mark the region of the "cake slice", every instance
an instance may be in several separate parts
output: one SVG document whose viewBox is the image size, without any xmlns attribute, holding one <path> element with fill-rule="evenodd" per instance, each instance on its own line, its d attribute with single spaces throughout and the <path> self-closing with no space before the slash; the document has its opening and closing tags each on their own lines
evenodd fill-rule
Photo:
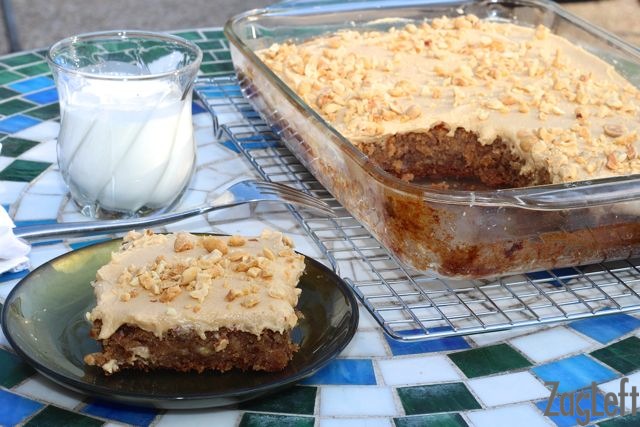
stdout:
<svg viewBox="0 0 640 427">
<path fill-rule="evenodd" d="M 145 370 L 162 368 L 185 372 L 215 370 L 223 372 L 231 369 L 273 371 L 284 369 L 297 349 L 289 334 L 298 321 L 295 309 L 301 290 L 296 286 L 304 269 L 304 257 L 293 250 L 291 240 L 280 233 L 266 230 L 258 237 L 194 235 L 188 233 L 162 234 L 131 232 L 126 236 L 119 251 L 112 254 L 111 262 L 99 269 L 93 284 L 97 305 L 87 316 L 92 325 L 91 336 L 102 344 L 102 351 L 85 356 L 85 363 L 101 367 L 107 375 L 126 368 Z"/>
</svg>

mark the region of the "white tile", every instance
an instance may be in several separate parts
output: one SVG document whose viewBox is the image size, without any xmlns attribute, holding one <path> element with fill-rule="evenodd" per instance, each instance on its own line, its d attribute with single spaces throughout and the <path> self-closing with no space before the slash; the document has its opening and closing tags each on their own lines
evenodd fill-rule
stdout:
<svg viewBox="0 0 640 427">
<path fill-rule="evenodd" d="M 67 186 L 58 170 L 49 169 L 39 177 L 31 186 L 28 193 L 39 194 L 58 194 L 63 195 L 68 192 Z"/>
<path fill-rule="evenodd" d="M 386 360 L 379 360 L 377 363 L 383 378 L 386 385 L 407 385 L 453 381 L 460 379 L 461 377 L 447 357 L 440 355 L 425 355 L 427 356 L 416 357 L 398 358 Z"/>
<path fill-rule="evenodd" d="M 520 336 L 534 331 L 539 329 L 539 327 L 520 327 L 512 329 L 503 331 L 475 334 L 468 337 L 480 346 L 485 346 L 504 342 L 512 338 Z"/>
<path fill-rule="evenodd" d="M 8 341 L 3 333 L 1 327 L 0 330 L 0 346 L 4 346 L 6 348 L 11 348 L 11 347 Z"/>
<path fill-rule="evenodd" d="M 194 134 L 194 138 L 198 146 L 211 142 L 215 142 L 215 137 L 211 126 L 204 127 L 200 127 L 195 129 Z"/>
<path fill-rule="evenodd" d="M 392 427 L 393 425 L 391 419 L 387 418 L 320 418 L 320 427 Z"/>
<path fill-rule="evenodd" d="M 27 193 L 22 198 L 18 209 L 15 215 L 15 221 L 26 220 L 56 219 L 59 211 L 64 200 L 64 196 L 60 195 L 49 195 L 31 194 Z"/>
<path fill-rule="evenodd" d="M 536 427 L 540 426 L 548 427 L 552 426 L 551 422 L 546 420 L 535 408 L 528 404 L 515 405 L 486 410 L 467 412 L 466 415 L 474 427 L 510 427 L 517 426 Z"/>
<path fill-rule="evenodd" d="M 204 113 L 199 113 L 192 116 L 194 127 L 201 128 L 208 127 L 210 132 L 213 133 L 213 120 L 211 115 L 207 112 L 202 112 Z"/>
<path fill-rule="evenodd" d="M 191 410 L 171 411 L 161 416 L 160 420 L 154 424 L 157 427 L 167 427 L 180 425 L 192 427 L 196 427 L 201 426 L 205 427 L 214 426 L 234 426 L 238 424 L 241 412 L 236 410 L 216 409 L 203 409 L 201 410 Z"/>
<path fill-rule="evenodd" d="M 599 385 L 598 387 L 605 393 L 613 393 L 617 394 L 621 391 L 622 383 L 622 378 L 618 378 Z M 628 378 L 629 381 L 624 385 L 625 392 L 630 394 L 635 386 L 635 391 L 640 394 L 640 372 L 636 372 L 636 373 L 624 377 Z M 633 409 L 633 401 L 631 396 L 625 396 L 625 407 L 629 410 Z M 640 397 L 636 397 L 636 401 L 635 408 L 640 407 Z"/>
<path fill-rule="evenodd" d="M 28 184 L 24 182 L 0 181 L 0 204 L 12 203 L 16 201 L 21 193 Z"/>
<path fill-rule="evenodd" d="M 550 391 L 531 374 L 528 372 L 517 373 L 473 379 L 468 382 L 469 386 L 486 406 L 495 406 L 546 398 L 550 395 Z M 517 387 L 512 386 L 517 383 Z"/>
<path fill-rule="evenodd" d="M 5 302 L 6 298 L 15 285 L 18 283 L 19 279 L 15 279 L 8 281 L 4 282 L 0 282 L 0 302 Z"/>
<path fill-rule="evenodd" d="M 517 338 L 511 340 L 511 344 L 522 352 L 532 360 L 538 363 L 544 362 L 584 350 L 595 345 L 595 344 L 564 327 L 556 327 L 541 332 L 535 333 Z"/>
<path fill-rule="evenodd" d="M 57 138 L 59 132 L 60 126 L 58 122 L 52 121 L 47 121 L 39 124 L 35 126 L 30 127 L 22 131 L 16 133 L 11 136 L 15 136 L 13 137 L 28 139 L 36 141 L 45 141 Z"/>
<path fill-rule="evenodd" d="M 394 416 L 397 412 L 395 405 L 393 394 L 390 388 L 383 388 L 376 386 L 325 386 L 320 389 L 320 416 Z"/>
<path fill-rule="evenodd" d="M 366 330 L 370 329 L 381 330 L 381 329 L 378 323 L 375 319 L 365 307 L 358 301 L 359 315 L 359 319 L 358 330 Z"/>
<path fill-rule="evenodd" d="M 69 250 L 63 243 L 57 243 L 59 244 L 45 245 L 32 247 L 29 257 L 31 264 L 32 269 L 33 269 L 52 259 L 69 251 Z"/>
<path fill-rule="evenodd" d="M 16 159 L 9 157 L 0 156 L 0 171 L 2 170 L 10 164 Z M 0 148 L 0 152 L 1 154 L 1 150 Z"/>
<path fill-rule="evenodd" d="M 56 140 L 50 140 L 48 141 L 42 142 L 19 156 L 20 159 L 24 160 L 28 160 L 46 162 L 57 162 Z"/>
<path fill-rule="evenodd" d="M 18 393 L 51 403 L 67 409 L 73 409 L 85 398 L 82 394 L 71 391 L 58 385 L 39 374 L 33 377 L 14 389 Z"/>
<path fill-rule="evenodd" d="M 363 357 L 381 357 L 388 356 L 383 337 L 381 333 L 377 331 L 358 331 L 349 344 L 340 355 L 342 357 L 348 357 L 352 358 Z"/>
</svg>

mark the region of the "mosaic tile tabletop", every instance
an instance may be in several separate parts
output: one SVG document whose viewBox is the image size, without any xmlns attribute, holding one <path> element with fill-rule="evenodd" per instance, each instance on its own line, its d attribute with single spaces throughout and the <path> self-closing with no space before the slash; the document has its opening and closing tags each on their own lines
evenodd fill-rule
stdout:
<svg viewBox="0 0 640 427">
<path fill-rule="evenodd" d="M 399 342 L 386 337 L 370 315 L 363 308 L 357 336 L 335 361 L 302 383 L 272 396 L 221 410 L 166 411 L 115 404 L 70 392 L 48 381 L 15 355 L 4 337 L 0 335 L 0 425 L 59 426 L 127 425 L 280 426 L 455 426 L 572 426 L 578 423 L 611 427 L 640 425 L 640 415 L 630 414 L 637 405 L 634 387 L 640 388 L 640 320 L 636 314 L 618 314 L 541 328 L 529 328 L 464 337 L 451 337 L 415 342 Z M 0 202 L 19 225 L 50 223 L 83 219 L 69 198 L 56 164 L 56 139 L 59 128 L 57 94 L 42 50 L 0 57 Z M 195 132 L 198 149 L 198 170 L 179 209 L 198 205 L 230 183 L 255 175 L 248 163 L 224 141 L 214 138 L 211 117 L 197 101 L 193 106 Z M 317 249 L 285 208 L 252 208 L 243 207 L 168 225 L 167 230 L 213 231 L 246 234 L 257 233 L 266 226 L 286 232 L 293 237 L 298 249 L 311 257 L 321 257 Z M 201 75 L 222 75 L 232 71 L 227 43 L 219 28 L 176 33 L 195 42 L 205 51 Z M 30 257 L 33 268 L 60 254 L 88 245 L 96 240 L 74 239 L 35 244 Z M 0 304 L 18 281 L 27 272 L 0 275 Z M 625 387 L 626 399 L 621 399 L 620 387 Z"/>
</svg>

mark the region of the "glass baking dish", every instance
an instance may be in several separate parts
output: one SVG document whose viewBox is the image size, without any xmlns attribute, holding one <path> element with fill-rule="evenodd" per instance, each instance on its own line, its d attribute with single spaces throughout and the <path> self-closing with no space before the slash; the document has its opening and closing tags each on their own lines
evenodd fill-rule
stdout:
<svg viewBox="0 0 640 427">
<path fill-rule="evenodd" d="M 276 8 L 250 11 L 232 18 L 225 27 L 236 72 L 243 92 L 255 108 L 282 138 L 289 149 L 342 204 L 359 221 L 403 263 L 421 271 L 430 271 L 448 278 L 481 278 L 640 256 L 640 174 L 565 184 L 510 189 L 473 191 L 440 189 L 424 184 L 407 183 L 381 169 L 307 105 L 257 57 L 256 51 L 284 41 L 300 41 L 346 28 L 383 30 L 401 24 L 444 16 L 452 17 L 471 13 L 481 18 L 534 27 L 540 24 L 590 51 L 611 64 L 634 85 L 640 86 L 640 50 L 568 13 L 552 2 L 538 0 L 418 2 L 373 1 L 361 3 L 342 3 Z"/>
</svg>

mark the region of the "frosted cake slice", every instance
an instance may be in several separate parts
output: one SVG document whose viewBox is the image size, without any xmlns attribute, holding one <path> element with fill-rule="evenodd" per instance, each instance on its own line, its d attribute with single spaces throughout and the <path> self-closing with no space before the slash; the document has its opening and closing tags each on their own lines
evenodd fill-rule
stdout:
<svg viewBox="0 0 640 427">
<path fill-rule="evenodd" d="M 99 269 L 93 285 L 98 305 L 86 315 L 93 325 L 90 335 L 101 343 L 103 351 L 85 356 L 85 363 L 101 367 L 108 374 L 127 368 L 146 370 L 162 368 L 180 371 L 226 371 L 231 369 L 273 371 L 284 369 L 297 349 L 289 334 L 299 319 L 295 309 L 301 290 L 296 286 L 304 269 L 304 257 L 293 250 L 291 240 L 280 233 L 266 230 L 258 237 L 194 235 L 188 233 L 162 234 L 130 232 L 125 238 L 119 251 L 112 254 L 111 262 Z"/>
</svg>

